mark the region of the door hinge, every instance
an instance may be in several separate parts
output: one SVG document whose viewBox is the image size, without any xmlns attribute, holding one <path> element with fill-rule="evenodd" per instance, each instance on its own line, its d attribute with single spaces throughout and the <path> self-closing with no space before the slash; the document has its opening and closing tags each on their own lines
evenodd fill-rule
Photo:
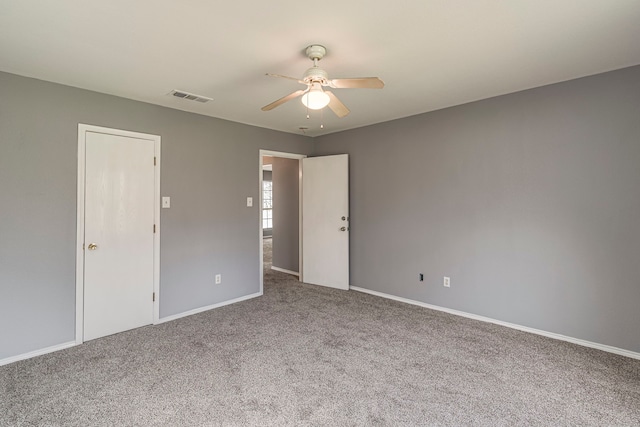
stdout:
<svg viewBox="0 0 640 427">
<path fill-rule="evenodd" d="M 152 301 L 155 302 L 155 292 L 153 292 L 152 297 Z"/>
<path fill-rule="evenodd" d="M 85 244 L 83 242 L 82 248 L 84 252 L 85 249 Z"/>
<path fill-rule="evenodd" d="M 157 164 L 157 159 L 154 155 L 154 166 L 158 165 Z"/>
<path fill-rule="evenodd" d="M 153 228 L 153 232 L 155 235 L 156 231 L 156 226 L 154 223 Z"/>
</svg>

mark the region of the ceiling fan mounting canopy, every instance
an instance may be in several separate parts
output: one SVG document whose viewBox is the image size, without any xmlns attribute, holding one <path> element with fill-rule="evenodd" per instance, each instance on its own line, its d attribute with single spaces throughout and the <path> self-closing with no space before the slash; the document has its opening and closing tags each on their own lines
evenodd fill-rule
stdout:
<svg viewBox="0 0 640 427">
<path fill-rule="evenodd" d="M 324 46 L 320 45 L 311 45 L 306 48 L 305 52 L 308 57 L 313 61 L 314 60 L 321 60 L 326 54 L 326 49 Z"/>
<path fill-rule="evenodd" d="M 304 72 L 302 79 L 274 74 L 266 74 L 271 76 L 285 78 L 296 81 L 307 86 L 306 90 L 299 90 L 277 100 L 263 107 L 262 111 L 269 111 L 286 102 L 297 97 L 302 96 L 302 102 L 308 109 L 320 109 L 328 106 L 339 117 L 344 117 L 349 114 L 349 110 L 332 92 L 323 90 L 322 87 L 327 86 L 338 89 L 345 88 L 361 88 L 380 89 L 384 87 L 384 82 L 376 77 L 329 79 L 328 73 L 324 70 L 318 67 L 318 61 L 322 59 L 326 54 L 326 48 L 321 45 L 310 45 L 304 50 L 307 56 L 315 64 Z"/>
</svg>

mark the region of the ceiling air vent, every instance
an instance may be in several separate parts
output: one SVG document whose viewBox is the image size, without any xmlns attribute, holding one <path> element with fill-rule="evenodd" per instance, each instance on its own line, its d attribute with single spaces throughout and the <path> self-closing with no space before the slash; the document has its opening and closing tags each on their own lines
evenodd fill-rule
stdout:
<svg viewBox="0 0 640 427">
<path fill-rule="evenodd" d="M 204 103 L 211 101 L 212 101 L 212 98 L 207 97 L 190 93 L 188 92 L 177 90 L 172 90 L 169 94 L 179 98 Z"/>
</svg>

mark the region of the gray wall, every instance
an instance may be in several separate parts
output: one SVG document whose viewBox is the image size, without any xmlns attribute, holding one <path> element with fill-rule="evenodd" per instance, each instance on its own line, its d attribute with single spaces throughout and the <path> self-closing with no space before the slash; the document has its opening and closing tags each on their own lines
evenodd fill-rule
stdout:
<svg viewBox="0 0 640 427">
<path fill-rule="evenodd" d="M 74 340 L 77 141 L 78 122 L 160 135 L 162 139 L 161 193 L 172 198 L 171 208 L 161 210 L 161 293 L 160 316 L 164 317 L 259 291 L 259 229 L 260 207 L 246 208 L 246 196 L 259 200 L 259 148 L 309 154 L 312 149 L 311 139 L 249 126 L 4 73 L 0 75 L 0 250 L 0 359 Z M 222 285 L 214 285 L 215 273 L 222 274 Z"/>
<path fill-rule="evenodd" d="M 172 196 L 172 208 L 161 212 L 161 318 L 259 291 L 259 206 L 245 207 L 247 195 L 258 201 L 258 149 L 319 154 L 350 153 L 351 281 L 353 285 L 639 352 L 640 250 L 640 67 L 634 67 L 314 139 L 281 133 L 26 78 L 0 73 L 0 323 L 0 359 L 74 340 L 77 137 L 78 122 L 162 135 L 162 194 Z M 452 288 L 441 287 L 444 274 L 452 277 Z M 223 274 L 223 285 L 212 285 L 215 273 Z M 425 273 L 425 282 L 416 281 L 419 272 Z"/>
<path fill-rule="evenodd" d="M 634 351 L 640 352 L 640 124 L 640 67 L 634 67 L 512 94 L 395 121 L 315 138 L 316 155 L 350 153 L 351 284 L 356 286 Z M 451 276 L 451 289 L 442 287 L 443 276 Z M 425 273 L 425 282 L 418 282 L 419 272 Z"/>
<path fill-rule="evenodd" d="M 274 202 L 273 213 L 273 230 L 272 253 L 273 258 L 272 266 L 299 273 L 299 160 L 273 157 L 273 198 Z"/>
</svg>

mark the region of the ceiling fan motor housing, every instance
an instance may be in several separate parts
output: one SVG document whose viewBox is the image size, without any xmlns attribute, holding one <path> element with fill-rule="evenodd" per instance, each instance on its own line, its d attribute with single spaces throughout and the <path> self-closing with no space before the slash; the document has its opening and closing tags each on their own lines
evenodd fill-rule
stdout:
<svg viewBox="0 0 640 427">
<path fill-rule="evenodd" d="M 315 67 L 311 67 L 304 73 L 303 80 L 307 84 L 315 82 L 319 82 L 326 85 L 328 81 L 328 73 L 322 69 Z"/>
</svg>

